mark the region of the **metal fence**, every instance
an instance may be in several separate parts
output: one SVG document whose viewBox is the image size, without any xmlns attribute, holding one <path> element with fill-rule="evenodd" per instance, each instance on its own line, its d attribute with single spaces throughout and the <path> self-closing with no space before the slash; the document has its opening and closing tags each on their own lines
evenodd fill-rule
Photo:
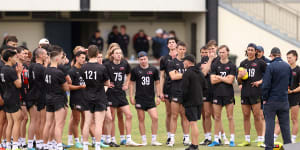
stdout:
<svg viewBox="0 0 300 150">
<path fill-rule="evenodd" d="M 272 27 L 273 29 L 278 30 L 282 33 L 287 35 L 287 36 L 295 39 L 299 41 L 300 41 L 300 32 L 299 34 L 300 26 L 300 13 L 296 10 L 289 7 L 284 4 L 284 2 L 276 0 L 219 0 L 224 3 L 229 5 L 238 10 L 247 14 Z M 296 1 L 296 3 L 299 3 L 299 8 L 300 6 L 300 1 Z"/>
</svg>

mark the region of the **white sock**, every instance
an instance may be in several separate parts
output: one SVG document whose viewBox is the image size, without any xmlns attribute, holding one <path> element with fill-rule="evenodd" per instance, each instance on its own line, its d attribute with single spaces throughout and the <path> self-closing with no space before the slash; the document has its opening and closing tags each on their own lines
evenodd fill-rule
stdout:
<svg viewBox="0 0 300 150">
<path fill-rule="evenodd" d="M 95 137 L 92 137 L 92 142 L 94 145 L 95 141 Z M 105 141 L 104 140 L 104 142 L 105 142 Z"/>
<path fill-rule="evenodd" d="M 57 146 L 57 150 L 63 150 L 63 146 L 62 143 L 58 143 Z"/>
<path fill-rule="evenodd" d="M 250 135 L 245 135 L 245 140 L 250 143 Z"/>
<path fill-rule="evenodd" d="M 18 143 L 20 142 L 13 142 L 12 150 L 14 150 L 18 149 Z"/>
<path fill-rule="evenodd" d="M 28 148 L 33 148 L 33 140 L 28 140 Z"/>
<path fill-rule="evenodd" d="M 132 140 L 131 137 L 131 135 L 127 135 L 126 138 L 127 136 L 127 142 Z"/>
<path fill-rule="evenodd" d="M 262 136 L 258 136 L 258 142 L 263 142 L 264 141 L 264 137 Z"/>
<path fill-rule="evenodd" d="M 297 135 L 292 135 L 292 139 L 291 137 L 292 142 L 296 142 Z"/>
<path fill-rule="evenodd" d="M 47 146 L 48 144 L 48 149 L 52 149 L 52 142 L 50 141 L 48 141 Z"/>
<path fill-rule="evenodd" d="M 48 146 L 48 144 L 43 144 L 43 148 L 45 149 L 49 149 Z"/>
<path fill-rule="evenodd" d="M 114 135 L 112 138 L 111 136 L 111 141 L 114 143 L 116 143 L 116 139 Z"/>
<path fill-rule="evenodd" d="M 274 142 L 277 140 L 278 136 L 279 135 L 274 134 Z"/>
<path fill-rule="evenodd" d="M 125 135 L 120 135 L 120 139 L 121 141 L 125 140 Z"/>
<path fill-rule="evenodd" d="M 105 142 L 106 140 L 106 136 L 102 135 L 101 137 L 101 141 Z"/>
<path fill-rule="evenodd" d="M 170 132 L 167 132 L 167 137 L 170 138 Z"/>
<path fill-rule="evenodd" d="M 81 143 L 83 143 L 83 139 L 82 135 L 80 139 Z"/>
<path fill-rule="evenodd" d="M 170 137 L 171 140 L 170 141 L 174 142 L 175 140 L 175 134 L 172 134 L 171 132 Z"/>
<path fill-rule="evenodd" d="M 107 143 L 111 143 L 111 135 L 107 135 L 106 137 L 106 141 Z"/>
<path fill-rule="evenodd" d="M 215 142 L 219 143 L 219 135 L 215 135 L 214 138 Z"/>
<path fill-rule="evenodd" d="M 222 136 L 222 133 L 220 131 L 219 133 L 219 138 L 223 137 Z"/>
<path fill-rule="evenodd" d="M 208 138 L 207 139 L 211 141 L 212 139 L 211 132 L 208 132 L 207 135 Z"/>
<path fill-rule="evenodd" d="M 225 132 L 222 134 L 222 138 L 224 139 L 227 139 Z"/>
<path fill-rule="evenodd" d="M 72 135 L 68 135 L 68 142 L 69 144 L 73 143 L 73 136 Z"/>
<path fill-rule="evenodd" d="M 155 142 L 156 140 L 157 135 L 152 135 L 152 142 Z"/>
<path fill-rule="evenodd" d="M 6 149 L 11 149 L 11 143 L 10 142 L 6 142 Z"/>
<path fill-rule="evenodd" d="M 146 135 L 142 135 L 142 142 L 143 142 L 147 141 Z"/>
<path fill-rule="evenodd" d="M 74 138 L 76 143 L 77 143 L 81 142 L 79 140 L 79 138 Z"/>
<path fill-rule="evenodd" d="M 101 147 L 100 144 L 101 146 L 100 142 L 95 142 L 95 150 L 101 150 Z"/>
<path fill-rule="evenodd" d="M 232 134 L 230 136 L 230 141 L 235 141 L 235 136 L 236 135 Z"/>
<path fill-rule="evenodd" d="M 186 141 L 189 141 L 189 134 L 184 134 L 184 136 L 183 136 Z"/>
<path fill-rule="evenodd" d="M 83 142 L 83 150 L 88 150 L 88 142 Z"/>
</svg>

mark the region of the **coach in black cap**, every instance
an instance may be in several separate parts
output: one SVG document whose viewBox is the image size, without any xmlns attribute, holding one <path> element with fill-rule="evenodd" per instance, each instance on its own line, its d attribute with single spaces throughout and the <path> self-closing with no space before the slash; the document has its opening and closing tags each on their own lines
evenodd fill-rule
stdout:
<svg viewBox="0 0 300 150">
<path fill-rule="evenodd" d="M 195 57 L 192 55 L 188 55 L 183 58 L 184 68 L 188 70 L 183 74 L 182 80 L 183 96 L 183 101 L 182 103 L 185 109 L 185 113 L 188 120 L 191 126 L 191 130 L 192 144 L 185 150 L 198 150 L 198 138 L 199 134 L 197 124 L 197 120 L 200 120 L 201 112 L 202 107 L 203 91 L 207 89 L 207 84 L 204 76 L 197 66 L 196 68 L 195 65 Z"/>
<path fill-rule="evenodd" d="M 292 71 L 289 65 L 281 59 L 281 53 L 279 48 L 275 47 L 271 50 L 270 58 L 272 59 L 270 64 L 267 68 L 263 80 L 263 84 L 262 86 L 263 94 L 262 98 L 264 102 L 264 110 L 263 110 L 265 118 L 266 124 L 265 142 L 266 146 L 265 150 L 273 150 L 274 140 L 274 136 L 275 116 L 277 115 L 279 121 L 284 143 L 285 144 L 291 143 L 290 127 L 289 120 L 289 113 L 288 90 L 288 86 L 291 85 Z"/>
</svg>

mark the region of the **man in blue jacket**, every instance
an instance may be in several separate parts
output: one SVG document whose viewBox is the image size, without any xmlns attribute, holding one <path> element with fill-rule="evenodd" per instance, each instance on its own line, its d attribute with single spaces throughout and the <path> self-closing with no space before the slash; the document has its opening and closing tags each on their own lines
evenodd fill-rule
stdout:
<svg viewBox="0 0 300 150">
<path fill-rule="evenodd" d="M 266 146 L 265 150 L 273 150 L 274 140 L 274 136 L 275 116 L 277 115 L 279 121 L 284 143 L 285 144 L 291 143 L 290 127 L 289 120 L 289 111 L 288 92 L 288 88 L 291 83 L 292 75 L 292 71 L 289 65 L 281 59 L 281 53 L 279 48 L 275 47 L 271 50 L 270 58 L 272 59 L 270 64 L 267 69 L 263 78 L 263 83 L 262 87 L 263 93 L 264 113 L 266 123 L 266 127 L 265 142 Z"/>
</svg>

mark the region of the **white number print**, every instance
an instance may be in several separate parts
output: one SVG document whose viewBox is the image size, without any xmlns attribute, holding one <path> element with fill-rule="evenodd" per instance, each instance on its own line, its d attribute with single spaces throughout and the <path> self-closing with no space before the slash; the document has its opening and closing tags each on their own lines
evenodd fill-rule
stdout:
<svg viewBox="0 0 300 150">
<path fill-rule="evenodd" d="M 255 69 L 253 68 L 249 68 L 248 71 L 248 76 L 250 77 L 254 77 L 255 75 Z"/>
<path fill-rule="evenodd" d="M 0 74 L 1 80 L 3 82 L 5 82 L 4 75 L 3 73 Z"/>
<path fill-rule="evenodd" d="M 32 78 L 35 79 L 35 74 L 33 70 L 32 73 Z"/>
<path fill-rule="evenodd" d="M 226 72 L 220 72 L 221 77 L 226 77 Z"/>
<path fill-rule="evenodd" d="M 115 81 L 122 81 L 122 72 L 116 72 L 114 73 L 115 77 Z"/>
<path fill-rule="evenodd" d="M 51 75 L 46 75 L 45 80 L 45 81 L 47 84 L 51 84 Z"/>
<path fill-rule="evenodd" d="M 96 71 L 92 72 L 94 71 L 85 71 L 86 79 L 95 80 L 97 79 L 97 72 Z M 93 76 L 94 74 L 94 78 Z"/>
<path fill-rule="evenodd" d="M 143 87 L 145 85 L 150 85 L 150 77 L 148 76 L 142 76 L 142 83 Z"/>
</svg>

